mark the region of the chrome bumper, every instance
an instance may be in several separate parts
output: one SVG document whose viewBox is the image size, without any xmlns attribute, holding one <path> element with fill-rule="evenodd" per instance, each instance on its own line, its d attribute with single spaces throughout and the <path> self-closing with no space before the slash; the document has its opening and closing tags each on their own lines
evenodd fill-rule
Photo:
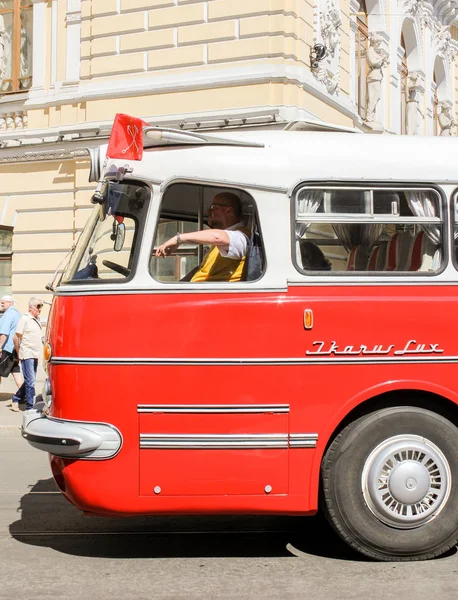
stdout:
<svg viewBox="0 0 458 600">
<path fill-rule="evenodd" d="M 34 447 L 56 456 L 75 459 L 95 459 L 101 460 L 113 458 L 119 451 L 122 445 L 122 437 L 118 429 L 109 424 L 78 421 L 63 420 L 48 416 L 43 412 L 44 404 L 35 404 L 35 409 L 23 414 L 22 436 Z"/>
</svg>

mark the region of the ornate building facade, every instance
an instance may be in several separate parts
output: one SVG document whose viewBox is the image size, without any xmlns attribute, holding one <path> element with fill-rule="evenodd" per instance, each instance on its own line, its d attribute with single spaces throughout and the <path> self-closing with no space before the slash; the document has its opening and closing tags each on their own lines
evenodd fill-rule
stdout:
<svg viewBox="0 0 458 600">
<path fill-rule="evenodd" d="M 88 214 L 93 184 L 88 183 L 89 162 L 86 147 L 106 143 L 115 113 L 131 113 L 150 123 L 186 128 L 283 127 L 286 122 L 308 118 L 360 129 L 370 134 L 455 135 L 458 37 L 458 2 L 450 0 L 0 0 L 0 292 L 14 293 L 23 309 L 30 294 L 46 295 L 43 288 L 80 233 Z"/>
</svg>

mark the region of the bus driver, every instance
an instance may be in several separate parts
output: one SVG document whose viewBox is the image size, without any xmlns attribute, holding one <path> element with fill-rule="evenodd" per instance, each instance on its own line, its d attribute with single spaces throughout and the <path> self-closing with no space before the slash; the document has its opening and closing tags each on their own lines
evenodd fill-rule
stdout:
<svg viewBox="0 0 458 600">
<path fill-rule="evenodd" d="M 242 208 L 240 199 L 234 194 L 229 192 L 223 192 L 215 195 L 208 210 L 208 223 L 211 229 L 185 233 L 178 233 L 156 249 L 155 255 L 166 257 L 180 245 L 185 242 L 200 244 L 208 244 L 212 246 L 190 280 L 192 282 L 219 281 L 240 281 L 243 273 L 247 250 L 248 240 L 250 233 L 241 220 L 242 216 Z"/>
</svg>

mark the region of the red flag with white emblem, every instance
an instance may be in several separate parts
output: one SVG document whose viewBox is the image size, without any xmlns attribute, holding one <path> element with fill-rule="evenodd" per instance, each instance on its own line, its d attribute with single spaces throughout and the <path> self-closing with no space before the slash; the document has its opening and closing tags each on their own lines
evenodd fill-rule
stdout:
<svg viewBox="0 0 458 600">
<path fill-rule="evenodd" d="M 124 114 L 118 113 L 115 117 L 110 137 L 106 154 L 110 158 L 124 158 L 130 160 L 141 160 L 143 155 L 143 133 L 142 128 L 149 125 L 141 119 Z"/>
</svg>

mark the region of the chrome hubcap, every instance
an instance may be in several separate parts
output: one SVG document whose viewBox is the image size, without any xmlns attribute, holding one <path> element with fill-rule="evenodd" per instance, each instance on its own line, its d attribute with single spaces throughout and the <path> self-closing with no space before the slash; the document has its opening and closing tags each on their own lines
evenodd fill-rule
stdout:
<svg viewBox="0 0 458 600">
<path fill-rule="evenodd" d="M 423 437 L 412 435 L 401 435 L 389 438 L 375 448 L 366 461 L 362 474 L 361 486 L 366 504 L 377 518 L 384 523 L 397 528 L 407 529 L 419 527 L 437 516 L 445 505 L 449 496 L 451 487 L 451 474 L 448 462 L 441 450 L 431 442 Z"/>
</svg>

